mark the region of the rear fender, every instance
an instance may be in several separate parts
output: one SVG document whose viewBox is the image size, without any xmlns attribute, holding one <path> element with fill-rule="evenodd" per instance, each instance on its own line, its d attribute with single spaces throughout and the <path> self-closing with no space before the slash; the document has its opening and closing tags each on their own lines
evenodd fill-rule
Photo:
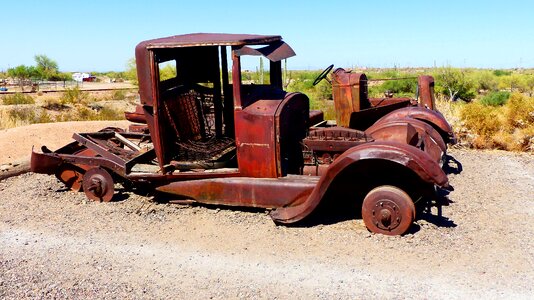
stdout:
<svg viewBox="0 0 534 300">
<path fill-rule="evenodd" d="M 372 159 L 385 160 L 397 163 L 413 171 L 422 181 L 444 187 L 448 187 L 448 178 L 436 161 L 426 153 L 412 146 L 402 143 L 387 141 L 381 141 L 379 142 L 367 143 L 349 149 L 333 162 L 320 179 L 318 183 L 308 198 L 304 201 L 300 203 L 293 203 L 288 206 L 276 209 L 270 213 L 274 221 L 281 223 L 292 223 L 301 220 L 313 212 L 323 198 L 329 188 L 336 177 L 348 167 L 359 162 L 359 161 Z"/>
<path fill-rule="evenodd" d="M 419 120 L 428 123 L 438 130 L 444 141 L 452 144 L 456 143 L 456 139 L 452 128 L 441 113 L 437 111 L 421 107 L 406 107 L 404 108 L 398 109 L 386 115 L 375 122 L 375 125 L 385 122 L 406 118 L 411 118 Z"/>
<path fill-rule="evenodd" d="M 63 162 L 63 159 L 55 153 L 43 153 L 35 152 L 32 148 L 31 163 L 31 171 L 35 173 L 48 174 L 48 175 L 55 174 L 56 171 Z"/>
</svg>

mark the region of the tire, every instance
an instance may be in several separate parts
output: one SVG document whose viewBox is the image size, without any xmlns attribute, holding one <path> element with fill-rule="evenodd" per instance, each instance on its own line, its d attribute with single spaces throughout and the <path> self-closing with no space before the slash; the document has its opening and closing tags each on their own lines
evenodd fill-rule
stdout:
<svg viewBox="0 0 534 300">
<path fill-rule="evenodd" d="M 366 226 L 371 232 L 389 235 L 401 235 L 407 232 L 414 220 L 416 211 L 414 203 L 408 194 L 395 186 L 384 185 L 372 189 L 365 197 L 362 206 L 362 217 Z"/>
</svg>

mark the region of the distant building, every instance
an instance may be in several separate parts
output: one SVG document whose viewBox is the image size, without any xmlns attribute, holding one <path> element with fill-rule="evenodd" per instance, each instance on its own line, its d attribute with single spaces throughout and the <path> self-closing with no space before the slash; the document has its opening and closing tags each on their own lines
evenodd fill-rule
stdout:
<svg viewBox="0 0 534 300">
<path fill-rule="evenodd" d="M 91 82 L 96 81 L 96 76 L 94 76 L 88 73 L 76 72 L 77 73 L 73 73 L 72 76 L 73 80 L 77 81 L 78 82 Z"/>
</svg>

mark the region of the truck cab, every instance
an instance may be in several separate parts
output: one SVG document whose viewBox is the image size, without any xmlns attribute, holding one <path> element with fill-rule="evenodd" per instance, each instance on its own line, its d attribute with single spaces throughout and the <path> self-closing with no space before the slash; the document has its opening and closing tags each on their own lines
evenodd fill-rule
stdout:
<svg viewBox="0 0 534 300">
<path fill-rule="evenodd" d="M 240 176 L 270 178 L 302 173 L 303 161 L 300 142 L 305 136 L 308 128 L 309 102 L 307 97 L 300 93 L 288 93 L 282 90 L 282 78 L 281 61 L 294 55 L 294 51 L 278 36 L 243 35 L 233 34 L 189 34 L 145 41 L 136 46 L 136 56 L 141 103 L 161 172 L 178 174 L 192 169 L 208 168 L 213 169 L 224 168 L 225 173 L 232 167 Z M 241 58 L 249 55 L 266 57 L 269 62 L 269 84 L 247 84 L 242 81 Z M 162 78 L 162 69 L 169 64 L 177 71 L 169 78 Z M 230 73 L 228 66 L 230 60 L 232 65 Z"/>
</svg>

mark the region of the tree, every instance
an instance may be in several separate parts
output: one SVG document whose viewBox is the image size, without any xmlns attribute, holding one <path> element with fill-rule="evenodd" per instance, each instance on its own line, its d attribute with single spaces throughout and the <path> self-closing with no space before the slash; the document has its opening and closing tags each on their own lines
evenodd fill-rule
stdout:
<svg viewBox="0 0 534 300">
<path fill-rule="evenodd" d="M 38 72 L 36 68 L 32 66 L 19 65 L 19 66 L 12 68 L 7 69 L 7 73 L 9 77 L 17 79 L 22 90 L 24 90 L 24 86 L 26 82 L 27 81 L 32 78 L 38 76 Z"/>
<path fill-rule="evenodd" d="M 517 90 L 520 92 L 524 92 L 528 90 L 528 86 L 526 81 L 521 74 L 513 73 L 513 74 L 505 76 L 500 77 L 499 87 L 502 89 L 509 89 L 511 93 L 515 91 L 513 90 Z"/>
<path fill-rule="evenodd" d="M 459 99 L 466 101 L 469 101 L 475 98 L 476 93 L 473 82 L 467 78 L 465 70 L 449 67 L 443 67 L 438 69 L 436 75 L 436 85 L 440 88 L 442 93 L 448 96 L 450 101 L 455 101 Z"/>
<path fill-rule="evenodd" d="M 36 68 L 38 72 L 41 77 L 47 80 L 49 80 L 53 77 L 54 77 L 59 73 L 58 66 L 57 62 L 44 55 L 40 54 L 42 55 L 35 55 L 34 57 L 36 64 Z"/>
<path fill-rule="evenodd" d="M 138 81 L 136 67 L 136 62 L 135 58 L 132 58 L 127 61 L 126 70 L 124 73 L 125 78 L 131 82 L 136 85 L 138 85 Z"/>
<path fill-rule="evenodd" d="M 477 72 L 473 75 L 477 90 L 492 91 L 496 91 L 498 88 L 498 82 L 497 77 L 494 73 L 494 72 L 487 70 L 482 70 Z"/>
</svg>

